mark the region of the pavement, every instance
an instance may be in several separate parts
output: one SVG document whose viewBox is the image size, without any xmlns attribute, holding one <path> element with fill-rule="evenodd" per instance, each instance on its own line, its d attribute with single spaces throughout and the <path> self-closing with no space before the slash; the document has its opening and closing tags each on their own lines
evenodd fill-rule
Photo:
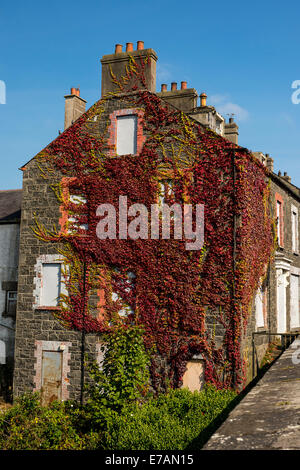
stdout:
<svg viewBox="0 0 300 470">
<path fill-rule="evenodd" d="M 228 416 L 226 420 L 204 446 L 202 450 L 300 450 L 300 339 L 299 336 L 277 360 L 265 374 Z"/>
</svg>

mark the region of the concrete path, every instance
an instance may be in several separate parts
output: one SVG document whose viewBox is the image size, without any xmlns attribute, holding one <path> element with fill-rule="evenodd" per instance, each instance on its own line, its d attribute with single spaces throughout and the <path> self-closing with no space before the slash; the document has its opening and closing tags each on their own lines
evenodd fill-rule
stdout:
<svg viewBox="0 0 300 470">
<path fill-rule="evenodd" d="M 258 449 L 269 450 L 300 450 L 300 341 L 299 336 L 266 373 L 262 378 L 229 415 L 227 419 L 205 445 L 202 450 L 254 450 Z"/>
</svg>

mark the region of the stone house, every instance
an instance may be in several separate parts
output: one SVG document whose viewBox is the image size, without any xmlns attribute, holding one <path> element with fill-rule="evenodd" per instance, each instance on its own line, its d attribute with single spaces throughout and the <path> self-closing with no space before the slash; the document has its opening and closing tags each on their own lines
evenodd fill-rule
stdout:
<svg viewBox="0 0 300 470">
<path fill-rule="evenodd" d="M 139 42 L 136 51 L 129 42 L 124 53 L 118 44 L 115 53 L 102 57 L 102 98 L 85 113 L 86 102 L 75 87 L 65 98 L 65 131 L 23 167 L 23 186 L 15 348 L 14 395 L 18 396 L 28 390 L 41 390 L 44 404 L 54 399 L 79 399 L 83 382 L 88 379 L 83 363 L 83 353 L 101 362 L 102 334 L 120 324 L 141 324 L 145 329 L 145 345 L 152 351 L 151 374 L 153 388 L 161 390 L 168 380 L 174 386 L 186 386 L 193 390 L 201 388 L 206 379 L 219 385 L 240 387 L 251 379 L 253 331 L 282 333 L 300 328 L 299 307 L 298 208 L 300 193 L 287 177 L 274 174 L 270 157 L 259 152 L 254 154 L 238 145 L 238 127 L 231 117 L 228 123 L 212 106 L 207 106 L 205 93 L 201 94 L 199 107 L 197 91 L 182 81 L 180 90 L 173 82 L 170 91 L 165 83 L 156 93 L 156 53 Z M 140 211 L 163 204 L 178 204 L 184 210 L 204 206 L 204 244 L 199 250 L 186 250 L 186 244 L 198 232 L 194 222 L 189 233 L 175 237 L 175 225 L 166 238 L 161 240 L 160 232 L 150 239 L 141 233 L 141 221 L 131 226 L 136 237 L 132 239 L 120 235 L 123 229 L 120 215 L 123 196 L 131 224 Z M 269 335 L 261 335 L 255 340 L 260 361 L 270 340 Z M 99 236 L 104 219 L 108 232 L 115 229 L 109 224 L 117 219 L 119 215 L 114 239 Z M 118 208 L 110 220 L 105 217 L 105 203 Z M 168 222 L 182 215 L 174 211 Z M 278 240 L 276 253 L 273 248 L 276 232 Z"/>
</svg>

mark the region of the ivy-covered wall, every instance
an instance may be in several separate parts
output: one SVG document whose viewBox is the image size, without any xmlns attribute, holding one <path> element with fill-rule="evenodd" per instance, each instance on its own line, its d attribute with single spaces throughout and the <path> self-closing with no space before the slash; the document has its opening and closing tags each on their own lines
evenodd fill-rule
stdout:
<svg viewBox="0 0 300 470">
<path fill-rule="evenodd" d="M 80 341 L 82 328 L 87 332 L 88 348 L 93 356 L 102 333 L 111 331 L 118 325 L 138 324 L 145 328 L 144 342 L 152 357 L 151 376 L 153 389 L 163 389 L 168 382 L 175 387 L 180 386 L 187 362 L 195 355 L 201 354 L 205 363 L 205 379 L 221 387 L 241 387 L 245 380 L 246 367 L 241 348 L 258 283 L 265 275 L 274 244 L 272 221 L 269 210 L 269 180 L 266 168 L 246 150 L 234 145 L 168 105 L 155 94 L 142 89 L 143 70 L 147 63 L 139 64 L 132 62 L 127 76 L 118 82 L 120 92 L 104 97 L 31 161 L 24 168 L 24 189 L 22 213 L 19 288 L 20 295 L 17 318 L 15 375 L 15 394 L 34 387 L 35 340 L 72 341 L 69 381 L 70 397 L 78 396 L 80 383 Z M 100 240 L 96 234 L 97 218 L 96 211 L 100 203 L 109 203 L 118 208 L 119 195 L 127 196 L 128 204 L 141 203 L 148 208 L 158 200 L 160 180 L 173 179 L 173 193 L 164 201 L 205 205 L 204 248 L 188 252 L 185 247 L 186 240 L 117 239 Z M 33 309 L 35 278 L 34 268 L 38 255 L 59 253 L 65 259 L 65 279 L 68 295 L 62 296 L 60 308 L 49 310 Z M 140 116 L 139 140 L 140 152 L 136 155 L 116 156 L 112 131 L 112 114 L 122 109 L 134 109 Z M 88 229 L 68 230 L 68 217 L 76 214 L 78 225 L 88 224 Z M 77 204 L 70 201 L 69 194 L 83 195 L 87 203 Z M 118 315 L 122 309 L 128 313 L 124 316 Z"/>
</svg>

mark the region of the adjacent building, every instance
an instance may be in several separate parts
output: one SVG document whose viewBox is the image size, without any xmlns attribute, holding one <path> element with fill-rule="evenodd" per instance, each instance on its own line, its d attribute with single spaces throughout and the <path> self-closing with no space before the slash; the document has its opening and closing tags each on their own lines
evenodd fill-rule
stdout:
<svg viewBox="0 0 300 470">
<path fill-rule="evenodd" d="M 18 258 L 19 256 L 19 241 L 21 210 L 21 204 L 22 190 L 7 190 L 5 191 L 0 191 L 0 395 L 7 399 L 12 394 L 12 378 L 14 351 L 14 338 L 17 300 Z"/>
</svg>

